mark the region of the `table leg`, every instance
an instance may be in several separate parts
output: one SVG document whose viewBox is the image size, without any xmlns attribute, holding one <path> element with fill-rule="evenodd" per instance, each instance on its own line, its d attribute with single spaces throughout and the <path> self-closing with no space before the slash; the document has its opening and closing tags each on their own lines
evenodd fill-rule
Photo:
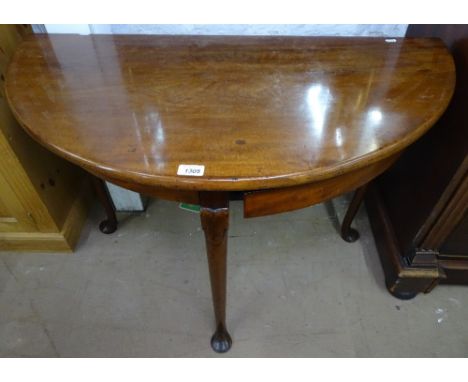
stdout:
<svg viewBox="0 0 468 382">
<path fill-rule="evenodd" d="M 232 340 L 226 328 L 226 274 L 227 236 L 229 217 L 229 193 L 205 192 L 200 194 L 200 208 L 201 223 L 205 234 L 206 246 L 210 276 L 212 295 L 216 325 L 216 330 L 211 339 L 211 345 L 214 351 L 221 353 L 227 352 L 231 348 Z"/>
<path fill-rule="evenodd" d="M 362 202 L 367 188 L 367 183 L 365 185 L 357 189 L 354 194 L 345 216 L 342 223 L 341 230 L 341 235 L 342 239 L 348 242 L 355 242 L 359 237 L 359 232 L 351 227 L 351 224 Z"/>
<path fill-rule="evenodd" d="M 106 185 L 102 179 L 92 176 L 93 183 L 96 194 L 100 203 L 103 207 L 106 213 L 107 218 L 100 223 L 99 228 L 102 232 L 106 234 L 110 234 L 114 232 L 117 228 L 117 220 L 115 212 L 115 208 Z"/>
</svg>

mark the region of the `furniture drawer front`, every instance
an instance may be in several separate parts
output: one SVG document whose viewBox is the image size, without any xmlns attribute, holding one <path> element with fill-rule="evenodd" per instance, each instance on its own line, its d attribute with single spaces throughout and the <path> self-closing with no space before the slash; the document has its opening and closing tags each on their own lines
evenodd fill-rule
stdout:
<svg viewBox="0 0 468 382">
<path fill-rule="evenodd" d="M 323 202 L 344 193 L 352 191 L 368 182 L 380 174 L 393 164 L 399 155 L 394 155 L 371 165 L 340 176 L 308 184 L 303 185 L 277 189 L 248 192 L 244 193 L 244 217 L 248 218 L 290 211 L 306 207 Z"/>
</svg>

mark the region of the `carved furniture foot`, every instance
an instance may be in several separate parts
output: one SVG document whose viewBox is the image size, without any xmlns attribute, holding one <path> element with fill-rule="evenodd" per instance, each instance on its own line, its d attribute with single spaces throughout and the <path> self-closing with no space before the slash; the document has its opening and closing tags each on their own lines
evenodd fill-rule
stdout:
<svg viewBox="0 0 468 382">
<path fill-rule="evenodd" d="M 93 183 L 96 194 L 100 203 L 103 207 L 105 211 L 107 218 L 100 223 L 99 228 L 101 232 L 106 234 L 110 234 L 116 231 L 118 222 L 116 216 L 115 212 L 115 208 L 106 185 L 102 179 L 92 176 Z"/>
<path fill-rule="evenodd" d="M 342 239 L 348 242 L 355 242 L 359 237 L 359 232 L 350 226 L 364 198 L 365 193 L 367 188 L 367 183 L 356 190 L 347 211 L 342 223 L 341 230 L 341 235 Z"/>
</svg>

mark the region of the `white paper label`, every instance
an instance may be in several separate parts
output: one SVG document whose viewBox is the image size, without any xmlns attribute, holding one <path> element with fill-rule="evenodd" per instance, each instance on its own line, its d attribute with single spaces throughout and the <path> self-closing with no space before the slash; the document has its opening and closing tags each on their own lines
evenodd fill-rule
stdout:
<svg viewBox="0 0 468 382">
<path fill-rule="evenodd" d="M 180 164 L 178 168 L 177 175 L 190 176 L 203 176 L 205 166 L 203 165 L 190 165 Z"/>
<path fill-rule="evenodd" d="M 390 43 L 396 43 L 397 41 L 396 39 L 390 38 L 389 39 L 385 39 L 385 42 Z"/>
</svg>

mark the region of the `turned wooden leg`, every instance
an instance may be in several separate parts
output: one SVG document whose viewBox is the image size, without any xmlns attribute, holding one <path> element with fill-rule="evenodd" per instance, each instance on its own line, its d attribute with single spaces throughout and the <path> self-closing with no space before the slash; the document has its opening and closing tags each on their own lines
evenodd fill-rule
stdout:
<svg viewBox="0 0 468 382">
<path fill-rule="evenodd" d="M 365 193 L 367 188 L 367 184 L 356 190 L 347 211 L 341 226 L 341 236 L 345 241 L 350 242 L 355 242 L 359 237 L 358 231 L 352 228 L 351 224 L 364 198 Z"/>
<path fill-rule="evenodd" d="M 211 345 L 214 351 L 221 353 L 227 352 L 230 349 L 232 342 L 231 338 L 226 328 L 226 267 L 227 245 L 227 234 L 229 218 L 229 193 L 205 192 L 207 193 L 200 193 L 200 210 L 201 222 L 205 235 L 207 253 L 209 269 L 216 326 L 215 332 L 211 339 Z"/>
<path fill-rule="evenodd" d="M 102 179 L 92 176 L 94 188 L 98 198 L 105 211 L 107 218 L 100 223 L 99 227 L 100 231 L 106 234 L 110 234 L 116 231 L 117 227 L 117 220 L 115 212 L 115 208 L 112 200 L 109 194 L 109 192 L 105 183 Z"/>
</svg>

